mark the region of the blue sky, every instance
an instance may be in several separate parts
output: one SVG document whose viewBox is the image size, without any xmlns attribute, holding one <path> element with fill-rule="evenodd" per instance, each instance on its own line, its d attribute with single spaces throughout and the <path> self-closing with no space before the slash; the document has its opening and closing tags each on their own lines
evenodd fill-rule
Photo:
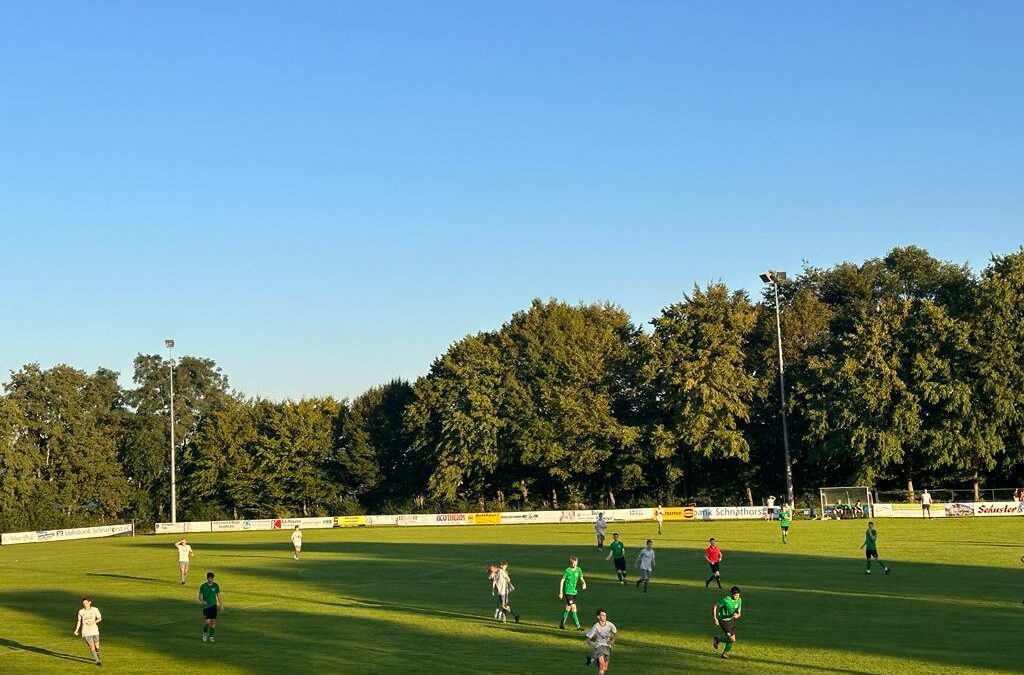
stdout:
<svg viewBox="0 0 1024 675">
<path fill-rule="evenodd" d="M 896 245 L 917 244 L 942 258 L 983 268 L 990 254 L 1014 252 L 1024 241 L 1024 52 L 1020 39 L 1024 4 L 1017 2 L 927 2 L 778 3 L 436 2 L 21 3 L 0 9 L 0 226 L 4 254 L 0 260 L 0 379 L 27 362 L 115 368 L 128 379 L 136 353 L 161 353 L 164 337 L 177 339 L 177 352 L 213 357 L 240 392 L 271 397 L 351 396 L 394 377 L 416 378 L 453 342 L 471 332 L 496 328 L 534 298 L 616 302 L 642 324 L 697 284 L 717 280 L 758 293 L 758 272 L 878 257 Z"/>
</svg>

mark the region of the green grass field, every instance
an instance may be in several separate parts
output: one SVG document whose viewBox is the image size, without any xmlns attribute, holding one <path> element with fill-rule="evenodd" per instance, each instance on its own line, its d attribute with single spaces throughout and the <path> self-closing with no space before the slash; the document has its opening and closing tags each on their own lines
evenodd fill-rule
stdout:
<svg viewBox="0 0 1024 675">
<path fill-rule="evenodd" d="M 658 563 L 649 593 L 616 584 L 612 565 L 594 550 L 590 525 L 306 530 L 302 560 L 293 561 L 287 531 L 194 536 L 195 556 L 187 587 L 178 585 L 173 536 L 152 536 L 0 547 L 0 673 L 65 673 L 93 669 L 85 644 L 71 634 L 81 594 L 90 594 L 102 612 L 103 671 L 119 673 L 528 673 L 587 672 L 582 634 L 557 629 L 562 605 L 556 597 L 560 572 L 570 554 L 578 554 L 590 585 L 579 599 L 581 620 L 588 625 L 599 606 L 621 630 L 609 673 L 816 673 L 877 674 L 1021 672 L 1024 667 L 1024 565 L 1024 518 L 880 522 L 879 549 L 894 574 L 863 574 L 863 522 L 795 522 L 788 546 L 781 545 L 777 524 L 760 522 L 668 523 L 664 536 L 654 536 Z M 743 588 L 744 610 L 732 659 L 725 663 L 712 649 L 711 604 L 724 593 L 703 588 L 708 571 L 701 554 L 708 536 L 716 536 L 724 551 L 723 582 Z M 495 623 L 485 563 L 508 559 L 522 624 Z M 207 569 L 216 571 L 227 609 L 220 617 L 216 644 L 203 644 L 196 590 Z M 651 524 L 612 524 L 623 536 L 631 564 L 642 541 L 656 532 Z"/>
</svg>

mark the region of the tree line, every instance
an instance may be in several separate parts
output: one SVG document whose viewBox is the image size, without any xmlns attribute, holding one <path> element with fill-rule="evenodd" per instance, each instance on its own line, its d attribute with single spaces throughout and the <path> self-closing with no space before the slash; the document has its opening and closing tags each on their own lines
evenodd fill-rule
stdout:
<svg viewBox="0 0 1024 675">
<path fill-rule="evenodd" d="M 456 342 L 414 383 L 395 379 L 347 401 L 328 397 L 274 402 L 236 392 L 213 360 L 187 355 L 175 361 L 174 384 L 179 520 L 371 512 L 647 504 L 659 501 L 742 503 L 784 491 L 774 294 L 758 299 L 712 282 L 664 308 L 645 330 L 617 305 L 535 301 L 496 330 L 469 335 Z M 935 258 L 920 248 L 906 246 L 860 264 L 844 263 L 826 269 L 809 266 L 779 286 L 792 466 L 797 493 L 810 498 L 819 486 L 865 484 L 882 489 L 1017 483 L 1024 474 L 1024 251 L 993 257 L 983 272 Z M 135 358 L 132 388 L 121 388 L 117 373 L 102 368 L 91 374 L 63 364 L 45 370 L 32 363 L 12 372 L 0 400 L 0 531 L 70 526 L 129 519 L 144 523 L 170 520 L 170 363 L 158 354 Z"/>
</svg>

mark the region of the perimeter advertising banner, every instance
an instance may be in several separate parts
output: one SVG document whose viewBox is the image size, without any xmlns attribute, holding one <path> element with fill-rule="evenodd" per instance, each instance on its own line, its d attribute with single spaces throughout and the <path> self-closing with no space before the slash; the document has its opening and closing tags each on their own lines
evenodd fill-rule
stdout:
<svg viewBox="0 0 1024 675">
<path fill-rule="evenodd" d="M 157 534 L 168 533 L 180 533 L 207 532 L 211 532 L 211 521 L 192 521 L 188 522 L 168 523 L 155 523 L 155 531 Z"/>
<path fill-rule="evenodd" d="M 130 535 L 133 531 L 133 524 L 120 524 L 81 528 L 77 528 L 58 530 L 49 530 L 0 534 L 0 545 L 6 545 L 22 543 L 39 543 L 43 542 Z"/>
</svg>

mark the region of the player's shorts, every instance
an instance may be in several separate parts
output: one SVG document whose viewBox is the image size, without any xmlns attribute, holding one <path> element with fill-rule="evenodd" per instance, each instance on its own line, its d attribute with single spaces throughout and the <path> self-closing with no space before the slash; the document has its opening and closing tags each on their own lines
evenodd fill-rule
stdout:
<svg viewBox="0 0 1024 675">
<path fill-rule="evenodd" d="M 621 571 L 625 572 L 627 569 L 626 557 L 620 558 L 613 558 L 614 566 L 617 571 Z"/>
<path fill-rule="evenodd" d="M 82 636 L 86 643 L 90 645 L 95 645 L 99 643 L 100 639 L 99 633 L 94 635 L 84 635 Z"/>
<path fill-rule="evenodd" d="M 567 606 L 576 603 L 576 594 L 565 594 L 564 599 Z"/>
<path fill-rule="evenodd" d="M 865 549 L 865 555 L 867 560 L 873 558 L 878 559 L 878 553 L 877 549 L 873 550 Z"/>
<path fill-rule="evenodd" d="M 930 511 L 930 504 L 922 504 L 922 510 L 926 510 Z"/>
<path fill-rule="evenodd" d="M 781 525 L 781 529 L 788 532 L 788 530 L 790 526 L 788 525 Z"/>
<path fill-rule="evenodd" d="M 298 552 L 299 550 L 300 552 L 302 547 L 300 543 L 300 545 L 294 545 L 294 550 Z"/>
<path fill-rule="evenodd" d="M 719 621 L 721 629 L 726 636 L 731 637 L 735 636 L 736 630 L 734 621 L 729 621 L 721 620 Z"/>
<path fill-rule="evenodd" d="M 189 563 L 188 561 L 179 561 L 179 568 L 183 569 L 188 567 Z"/>
<path fill-rule="evenodd" d="M 712 572 L 717 573 L 719 572 L 719 563 L 715 562 L 717 563 L 709 563 L 710 568 Z"/>
<path fill-rule="evenodd" d="M 203 614 L 204 618 L 210 620 L 217 619 L 217 610 L 218 608 L 216 604 L 208 607 L 203 607 Z"/>
<path fill-rule="evenodd" d="M 598 645 L 593 648 L 592 653 L 592 658 L 596 661 L 599 656 L 603 656 L 606 660 L 606 661 L 610 659 L 611 654 L 611 650 L 610 646 L 606 645 Z"/>
<path fill-rule="evenodd" d="M 646 569 L 641 567 L 639 570 L 640 576 L 645 579 L 649 579 L 651 577 L 652 571 L 651 569 Z"/>
<path fill-rule="evenodd" d="M 498 595 L 499 605 L 508 605 L 509 599 L 509 592 Z"/>
</svg>

